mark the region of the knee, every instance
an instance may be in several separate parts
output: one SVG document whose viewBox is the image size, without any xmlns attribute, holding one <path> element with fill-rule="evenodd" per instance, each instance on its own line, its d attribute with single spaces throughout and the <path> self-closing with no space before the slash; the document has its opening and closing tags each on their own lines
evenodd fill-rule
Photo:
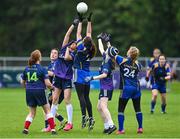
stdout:
<svg viewBox="0 0 180 139">
<path fill-rule="evenodd" d="M 97 110 L 100 111 L 102 111 L 102 109 L 99 103 L 97 106 Z"/>
<path fill-rule="evenodd" d="M 71 104 L 71 103 L 70 99 L 66 98 L 64 98 L 64 101 L 66 105 Z"/>
</svg>

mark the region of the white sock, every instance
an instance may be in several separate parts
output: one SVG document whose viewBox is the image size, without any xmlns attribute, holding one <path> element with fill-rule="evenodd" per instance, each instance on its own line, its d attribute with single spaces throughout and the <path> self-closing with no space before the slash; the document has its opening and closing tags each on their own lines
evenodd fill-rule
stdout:
<svg viewBox="0 0 180 139">
<path fill-rule="evenodd" d="M 73 113 L 73 109 L 72 104 L 67 104 L 66 107 L 68 119 L 68 123 L 71 123 L 72 125 L 72 119 L 73 115 L 72 117 Z"/>
<path fill-rule="evenodd" d="M 104 123 L 104 129 L 108 129 L 109 128 L 109 124 L 108 123 Z"/>
<path fill-rule="evenodd" d="M 51 112 L 53 116 L 54 118 L 56 114 L 58 109 L 58 105 L 56 105 L 52 104 L 51 108 Z"/>
<path fill-rule="evenodd" d="M 113 123 L 112 119 L 108 121 L 108 123 L 109 127 L 113 127 L 114 123 Z"/>
<path fill-rule="evenodd" d="M 28 121 L 32 123 L 33 119 L 32 117 L 28 116 L 27 116 L 25 121 Z"/>
</svg>

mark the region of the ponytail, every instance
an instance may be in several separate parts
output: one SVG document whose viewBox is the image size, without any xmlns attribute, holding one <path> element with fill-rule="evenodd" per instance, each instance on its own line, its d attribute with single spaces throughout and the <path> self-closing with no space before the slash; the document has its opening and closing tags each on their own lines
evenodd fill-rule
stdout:
<svg viewBox="0 0 180 139">
<path fill-rule="evenodd" d="M 38 50 L 34 50 L 31 54 L 29 59 L 28 62 L 28 66 L 30 66 L 30 67 L 35 64 L 38 62 L 36 61 L 40 61 L 41 57 L 41 52 Z"/>
</svg>

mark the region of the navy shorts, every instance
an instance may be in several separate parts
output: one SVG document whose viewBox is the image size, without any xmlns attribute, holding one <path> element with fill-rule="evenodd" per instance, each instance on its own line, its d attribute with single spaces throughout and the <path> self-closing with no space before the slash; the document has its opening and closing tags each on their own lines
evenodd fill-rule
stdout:
<svg viewBox="0 0 180 139">
<path fill-rule="evenodd" d="M 107 97 L 109 101 L 112 99 L 113 90 L 106 90 L 100 89 L 99 98 L 99 99 L 103 97 Z"/>
<path fill-rule="evenodd" d="M 53 85 L 57 88 L 64 90 L 65 89 L 72 88 L 72 83 L 71 79 L 65 79 L 55 76 L 53 81 Z"/>
<path fill-rule="evenodd" d="M 130 99 L 135 99 L 141 96 L 141 92 L 139 88 L 134 87 L 124 86 L 124 87 L 120 96 L 120 98 L 128 99 L 132 98 Z"/>
<path fill-rule="evenodd" d="M 159 91 L 161 93 L 166 93 L 166 85 L 161 85 L 154 83 L 152 86 L 152 90 L 155 89 Z"/>
<path fill-rule="evenodd" d="M 64 93 L 63 90 L 60 94 L 58 104 L 62 104 L 61 103 L 64 99 Z M 48 100 L 50 105 L 52 102 L 52 93 L 51 91 L 48 95 Z"/>
<path fill-rule="evenodd" d="M 27 105 L 31 107 L 42 106 L 46 104 L 47 104 L 47 98 L 46 100 L 45 90 L 38 90 L 35 89 L 31 90 L 26 90 L 26 101 Z"/>
</svg>

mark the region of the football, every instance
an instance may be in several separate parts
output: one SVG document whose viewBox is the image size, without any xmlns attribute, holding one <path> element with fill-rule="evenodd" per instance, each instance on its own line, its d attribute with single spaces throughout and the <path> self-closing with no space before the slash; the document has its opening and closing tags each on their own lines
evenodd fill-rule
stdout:
<svg viewBox="0 0 180 139">
<path fill-rule="evenodd" d="M 81 2 L 77 4 L 77 8 L 76 6 L 78 12 L 82 14 L 83 14 L 87 12 L 88 8 L 87 4 L 83 2 Z"/>
</svg>

